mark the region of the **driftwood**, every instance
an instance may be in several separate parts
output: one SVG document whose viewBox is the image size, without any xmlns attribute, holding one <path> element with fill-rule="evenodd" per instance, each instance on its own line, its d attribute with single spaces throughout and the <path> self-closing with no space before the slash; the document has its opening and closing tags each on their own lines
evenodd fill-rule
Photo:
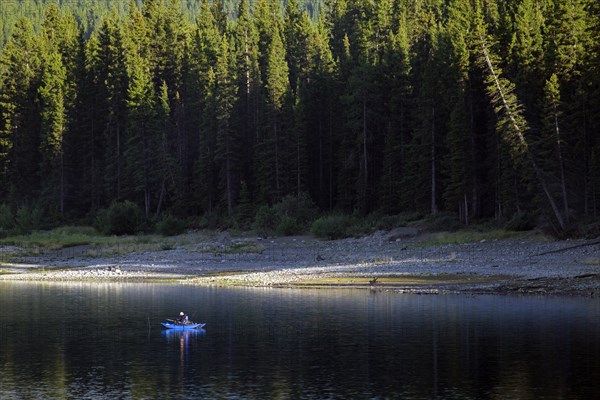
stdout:
<svg viewBox="0 0 600 400">
<path fill-rule="evenodd" d="M 541 256 L 544 255 L 562 252 L 577 248 L 595 245 L 600 244 L 600 239 L 591 242 L 583 243 L 558 249 L 547 251 L 544 252 L 531 255 L 531 257 Z"/>
</svg>

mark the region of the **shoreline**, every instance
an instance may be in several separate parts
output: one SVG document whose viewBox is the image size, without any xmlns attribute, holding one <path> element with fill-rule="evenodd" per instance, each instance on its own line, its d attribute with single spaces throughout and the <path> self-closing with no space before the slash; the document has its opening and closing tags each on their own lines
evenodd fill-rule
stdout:
<svg viewBox="0 0 600 400">
<path fill-rule="evenodd" d="M 545 241 L 537 237 L 528 236 L 470 243 L 424 246 L 429 238 L 427 234 L 402 229 L 391 232 L 377 232 L 367 237 L 325 241 L 306 236 L 268 238 L 252 237 L 230 237 L 228 233 L 212 234 L 198 232 L 186 235 L 186 243 L 171 249 L 133 252 L 102 257 L 92 257 L 87 248 L 56 250 L 33 256 L 25 254 L 0 265 L 0 281 L 77 282 L 157 282 L 228 287 L 234 286 L 288 288 L 329 288 L 389 291 L 404 293 L 434 294 L 438 293 L 568 295 L 593 297 L 600 294 L 600 240 Z"/>
</svg>

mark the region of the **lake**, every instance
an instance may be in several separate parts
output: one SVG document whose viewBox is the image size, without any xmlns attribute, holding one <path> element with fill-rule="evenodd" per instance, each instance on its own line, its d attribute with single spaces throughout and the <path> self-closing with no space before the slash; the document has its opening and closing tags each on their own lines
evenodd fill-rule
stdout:
<svg viewBox="0 0 600 400">
<path fill-rule="evenodd" d="M 349 290 L 228 289 L 159 284 L 71 283 L 5 283 L 0 283 L 0 399 L 246 399 L 251 398 L 300 399 L 594 399 L 600 392 L 600 298 L 582 298 L 443 295 L 421 295 Z M 203 331 L 178 333 L 163 330 L 160 321 L 184 311 L 194 320 L 208 323 Z"/>
</svg>

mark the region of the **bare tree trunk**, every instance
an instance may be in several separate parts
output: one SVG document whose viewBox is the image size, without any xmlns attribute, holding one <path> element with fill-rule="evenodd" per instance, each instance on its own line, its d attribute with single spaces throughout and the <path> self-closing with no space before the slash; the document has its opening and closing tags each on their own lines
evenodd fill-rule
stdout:
<svg viewBox="0 0 600 400">
<path fill-rule="evenodd" d="M 437 195 L 436 178 L 436 151 L 435 128 L 435 107 L 432 103 L 432 110 L 431 143 L 431 212 L 434 216 L 438 212 L 436 200 Z"/>
<path fill-rule="evenodd" d="M 280 193 L 280 176 L 279 153 L 279 145 L 278 128 L 277 123 L 276 116 L 274 116 L 274 120 L 273 127 L 274 131 L 275 153 L 275 185 L 278 196 Z"/>
<path fill-rule="evenodd" d="M 117 147 L 116 162 L 117 163 L 116 168 L 117 169 L 116 174 L 117 174 L 116 179 L 116 196 L 120 201 L 121 181 L 120 183 L 121 173 L 121 160 L 120 137 L 120 126 L 118 122 L 117 124 L 117 133 L 116 137 L 117 143 L 116 142 Z"/>
<path fill-rule="evenodd" d="M 333 141 L 333 129 L 332 124 L 333 122 L 331 106 L 331 101 L 329 107 L 329 210 L 333 209 L 334 196 L 333 191 L 334 193 L 334 185 L 333 176 L 334 172 Z"/>
<path fill-rule="evenodd" d="M 144 190 L 144 199 L 145 213 L 145 217 L 148 218 L 150 211 L 150 194 L 148 189 L 147 186 Z"/>
<path fill-rule="evenodd" d="M 464 221 L 465 225 L 469 226 L 469 208 L 467 194 L 468 193 L 464 192 Z"/>
<path fill-rule="evenodd" d="M 559 164 L 563 204 L 565 221 L 568 225 L 569 221 L 569 211 L 568 200 L 565 175 L 564 162 L 562 155 L 562 151 L 560 135 L 557 112 L 556 107 L 554 107 L 554 120 L 556 139 L 556 145 Z"/>
<path fill-rule="evenodd" d="M 474 117 L 475 119 L 473 92 L 471 79 L 468 79 L 468 87 L 469 95 L 468 99 L 469 105 L 469 136 L 471 155 L 471 161 L 476 162 L 475 155 L 477 154 L 475 136 L 475 124 Z M 475 218 L 479 216 L 480 211 L 479 200 L 479 186 L 476 172 L 471 175 L 472 193 L 471 199 L 472 203 L 471 209 Z M 466 194 L 466 187 L 465 189 L 465 196 Z M 466 203 L 466 204 L 468 208 L 468 203 Z"/>
<path fill-rule="evenodd" d="M 157 219 L 160 214 L 161 210 L 163 201 L 164 199 L 164 195 L 166 190 L 165 181 L 164 177 L 161 184 L 161 188 L 157 206 L 156 213 L 156 217 Z"/>
<path fill-rule="evenodd" d="M 64 158 L 64 152 L 61 148 L 60 159 L 60 192 L 59 203 L 60 215 L 64 214 L 65 192 L 65 185 Z"/>
<path fill-rule="evenodd" d="M 322 205 L 323 183 L 324 174 L 323 173 L 323 136 L 322 121 L 319 117 L 319 128 L 318 132 L 319 142 L 319 160 L 318 164 L 319 168 L 318 173 L 318 177 L 319 199 L 319 205 Z"/>
<path fill-rule="evenodd" d="M 301 145 L 300 134 L 301 134 L 298 130 L 297 135 L 296 151 L 297 173 L 297 196 L 301 195 L 300 194 L 301 188 L 301 166 L 300 168 L 301 160 Z"/>
<path fill-rule="evenodd" d="M 367 147 L 367 120 L 366 103 L 366 99 L 367 98 L 363 97 L 363 151 L 364 173 L 364 183 L 363 181 L 364 186 L 363 193 L 365 204 L 365 208 L 367 203 L 367 197 L 368 187 L 367 189 L 368 181 L 368 170 Z"/>
<path fill-rule="evenodd" d="M 230 154 L 228 150 L 228 154 L 226 160 L 226 174 L 227 198 L 228 216 L 232 217 L 233 213 L 233 187 L 232 178 L 231 165 Z"/>
</svg>

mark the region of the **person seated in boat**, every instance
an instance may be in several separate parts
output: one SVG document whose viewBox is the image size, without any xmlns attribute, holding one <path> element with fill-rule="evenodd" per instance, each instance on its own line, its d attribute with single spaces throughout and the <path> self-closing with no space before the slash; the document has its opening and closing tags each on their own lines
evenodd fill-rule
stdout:
<svg viewBox="0 0 600 400">
<path fill-rule="evenodd" d="M 178 323 L 184 325 L 189 323 L 189 318 L 187 314 L 186 314 L 182 311 L 179 316 Z"/>
</svg>

